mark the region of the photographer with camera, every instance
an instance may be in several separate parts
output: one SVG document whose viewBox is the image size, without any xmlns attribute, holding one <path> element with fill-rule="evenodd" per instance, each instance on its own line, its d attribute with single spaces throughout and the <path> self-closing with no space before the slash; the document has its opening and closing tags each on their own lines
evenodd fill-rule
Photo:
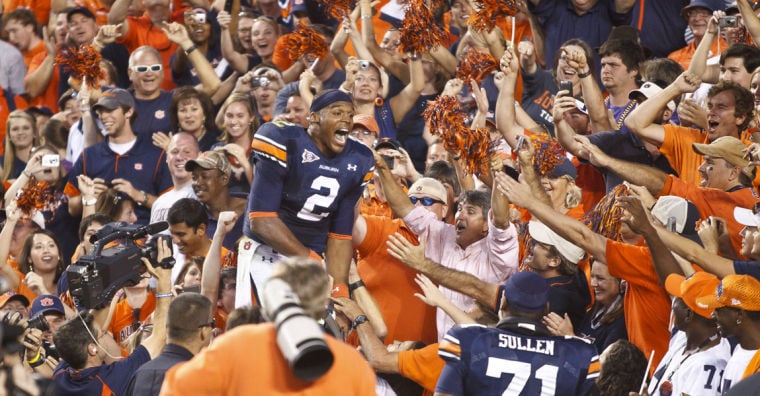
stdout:
<svg viewBox="0 0 760 396">
<path fill-rule="evenodd" d="M 169 242 L 165 239 L 158 239 L 156 261 L 160 265 L 154 266 L 145 256 L 141 259 L 147 270 L 157 281 L 156 308 L 154 314 L 154 332 L 146 339 L 125 359 L 109 364 L 104 363 L 107 356 L 114 357 L 104 349 L 102 340 L 109 335 L 99 322 L 95 320 L 95 315 L 102 315 L 104 310 L 99 310 L 94 313 L 83 312 L 63 324 L 54 335 L 55 345 L 62 359 L 54 373 L 54 380 L 58 387 L 58 395 L 83 395 L 110 394 L 125 395 L 129 380 L 139 367 L 160 353 L 166 341 L 167 310 L 173 295 L 171 291 L 171 269 L 165 260 L 171 260 L 172 254 Z"/>
<path fill-rule="evenodd" d="M 233 395 L 255 392 L 261 394 L 277 393 L 290 394 L 375 395 L 375 376 L 368 364 L 355 349 L 323 333 L 316 321 L 324 316 L 330 285 L 327 273 L 319 263 L 303 257 L 291 257 L 275 263 L 270 279 L 263 288 L 263 303 L 266 315 L 273 323 L 239 326 L 228 332 L 188 362 L 172 368 L 166 375 L 161 395 L 179 395 L 198 394 Z M 357 320 L 355 326 L 363 323 Z"/>
</svg>

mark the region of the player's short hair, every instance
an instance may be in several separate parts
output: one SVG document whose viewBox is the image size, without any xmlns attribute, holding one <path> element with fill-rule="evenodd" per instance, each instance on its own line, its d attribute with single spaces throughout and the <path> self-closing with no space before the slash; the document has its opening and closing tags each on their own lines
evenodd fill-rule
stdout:
<svg viewBox="0 0 760 396">
<path fill-rule="evenodd" d="M 167 326 L 167 337 L 172 341 L 186 342 L 191 341 L 198 335 L 198 330 L 211 321 L 212 310 L 211 301 L 206 297 L 198 293 L 183 293 L 173 299 L 168 309 Z"/>
<path fill-rule="evenodd" d="M 182 198 L 174 203 L 169 210 L 167 217 L 167 220 L 170 225 L 175 225 L 183 223 L 195 230 L 201 225 L 208 225 L 209 220 L 204 205 L 196 199 L 190 198 Z"/>
<path fill-rule="evenodd" d="M 454 167 L 448 161 L 436 161 L 430 165 L 430 168 L 426 171 L 424 176 L 432 178 L 437 180 L 443 184 L 448 184 L 452 186 L 455 196 L 459 196 L 461 193 L 461 187 Z"/>
<path fill-rule="evenodd" d="M 747 128 L 753 119 L 754 107 L 754 96 L 750 91 L 738 84 L 726 81 L 721 81 L 710 88 L 708 92 L 708 98 L 711 98 L 725 91 L 731 91 L 735 102 L 735 117 L 745 117 L 744 122 L 739 127 L 739 132 Z"/>
<path fill-rule="evenodd" d="M 458 198 L 456 204 L 457 202 L 457 209 L 466 203 L 479 207 L 482 211 L 482 215 L 487 219 L 491 206 L 491 190 L 468 190 L 461 193 Z"/>
<path fill-rule="evenodd" d="M 325 302 L 328 296 L 329 288 L 329 279 L 327 274 L 322 265 L 311 259 L 303 257 L 289 257 L 275 263 L 271 273 L 270 279 L 275 278 L 281 279 L 287 283 L 299 298 L 302 307 L 307 315 L 317 320 L 321 319 L 325 311 Z"/>
</svg>

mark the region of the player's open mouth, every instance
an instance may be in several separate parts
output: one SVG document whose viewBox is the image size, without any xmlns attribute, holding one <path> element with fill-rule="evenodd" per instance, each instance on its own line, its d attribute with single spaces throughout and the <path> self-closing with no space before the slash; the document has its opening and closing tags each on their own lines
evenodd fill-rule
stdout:
<svg viewBox="0 0 760 396">
<path fill-rule="evenodd" d="M 340 129 L 335 131 L 335 140 L 339 143 L 344 145 L 349 135 L 349 130 L 347 129 Z"/>
</svg>

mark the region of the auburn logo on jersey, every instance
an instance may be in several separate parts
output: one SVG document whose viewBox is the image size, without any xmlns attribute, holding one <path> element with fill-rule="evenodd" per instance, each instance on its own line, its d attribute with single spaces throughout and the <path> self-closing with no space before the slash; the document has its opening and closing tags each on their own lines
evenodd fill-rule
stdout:
<svg viewBox="0 0 760 396">
<path fill-rule="evenodd" d="M 302 154 L 302 163 L 308 163 L 312 162 L 317 161 L 320 159 L 317 155 L 310 151 L 306 149 L 305 148 Z"/>
</svg>

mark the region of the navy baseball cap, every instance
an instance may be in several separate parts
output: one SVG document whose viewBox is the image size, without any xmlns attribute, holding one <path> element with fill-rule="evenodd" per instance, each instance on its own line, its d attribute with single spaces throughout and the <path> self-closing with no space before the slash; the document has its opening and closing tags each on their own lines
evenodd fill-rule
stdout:
<svg viewBox="0 0 760 396">
<path fill-rule="evenodd" d="M 511 276 L 504 285 L 504 295 L 509 306 L 524 312 L 531 313 L 542 312 L 546 307 L 549 296 L 550 286 L 546 280 L 534 272 L 528 271 L 521 271 Z"/>
<path fill-rule="evenodd" d="M 85 7 L 79 6 L 81 7 L 75 7 L 71 9 L 67 12 L 67 22 L 70 22 L 72 16 L 76 14 L 81 14 L 91 19 L 96 19 L 95 15 L 92 12 L 92 11 Z"/>
<path fill-rule="evenodd" d="M 34 301 L 31 308 L 29 313 L 29 317 L 34 317 L 39 314 L 44 314 L 49 312 L 58 313 L 65 316 L 65 309 L 61 300 L 57 297 L 53 295 L 39 295 Z"/>
<path fill-rule="evenodd" d="M 113 110 L 119 107 L 124 106 L 130 108 L 135 108 L 135 103 L 133 97 L 128 91 L 120 88 L 113 88 L 103 92 L 97 102 L 93 107 L 93 111 L 101 107 L 109 110 Z"/>
<path fill-rule="evenodd" d="M 683 8 L 681 12 L 681 16 L 688 19 L 687 12 L 695 8 L 703 8 L 709 10 L 710 12 L 719 11 L 724 11 L 726 6 L 724 0 L 692 0 L 688 5 Z"/>
<path fill-rule="evenodd" d="M 554 168 L 550 174 L 551 177 L 559 178 L 559 177 L 567 175 L 574 179 L 578 178 L 577 177 L 577 169 L 569 159 L 564 158 L 562 162 Z"/>
<path fill-rule="evenodd" d="M 390 138 L 380 138 L 376 143 L 374 149 L 377 150 L 381 148 L 387 148 L 395 150 L 400 151 L 401 147 L 400 143 Z"/>
<path fill-rule="evenodd" d="M 334 103 L 339 102 L 347 102 L 353 105 L 353 100 L 349 94 L 341 90 L 337 89 L 329 89 L 324 91 L 316 97 L 314 99 L 310 107 L 310 112 L 317 112 L 322 109 Z"/>
</svg>

